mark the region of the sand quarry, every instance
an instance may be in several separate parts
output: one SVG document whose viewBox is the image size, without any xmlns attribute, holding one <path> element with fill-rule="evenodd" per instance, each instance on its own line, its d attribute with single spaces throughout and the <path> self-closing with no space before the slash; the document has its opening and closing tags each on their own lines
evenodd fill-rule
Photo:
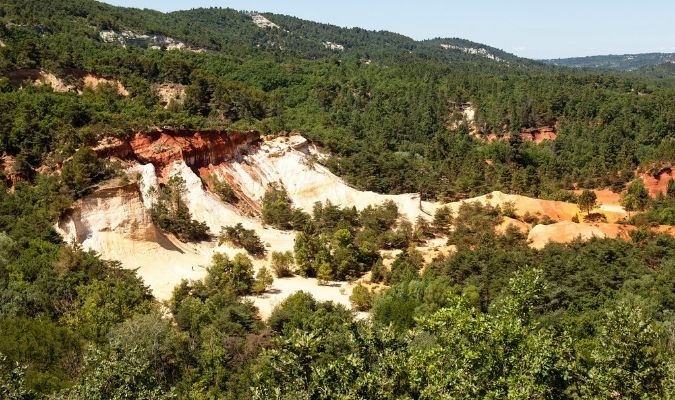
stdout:
<svg viewBox="0 0 675 400">
<path fill-rule="evenodd" d="M 315 203 L 329 201 L 333 204 L 360 209 L 390 200 L 397 204 L 402 215 L 414 222 L 418 215 L 430 220 L 437 208 L 444 205 L 438 203 L 421 201 L 418 194 L 386 195 L 354 189 L 317 162 L 324 156 L 319 149 L 298 135 L 265 140 L 219 164 L 192 169 L 184 160 L 176 159 L 158 172 L 152 163 L 144 164 L 137 161 L 126 161 L 129 182 L 112 182 L 77 202 L 69 213 L 58 222 L 57 229 L 67 241 L 98 252 L 104 259 L 119 260 L 124 268 L 135 269 L 159 300 L 169 299 L 173 289 L 182 279 L 202 279 L 205 275 L 205 269 L 215 251 L 234 255 L 244 250 L 215 242 L 183 243 L 155 228 L 148 212 L 153 202 L 152 189 L 163 179 L 178 175 L 185 180 L 187 189 L 185 199 L 194 219 L 206 222 L 213 234 L 220 232 L 221 227 L 241 223 L 247 228 L 255 230 L 266 245 L 268 252 L 293 250 L 295 233 L 277 230 L 264 225 L 250 210 L 244 211 L 222 201 L 207 189 L 202 178 L 208 173 L 227 181 L 252 204 L 260 202 L 269 183 L 278 182 L 283 184 L 295 205 L 310 213 Z M 631 227 L 614 224 L 577 224 L 569 221 L 580 212 L 576 204 L 542 200 L 495 192 L 464 201 L 475 201 L 496 206 L 511 202 L 520 217 L 527 212 L 540 217 L 547 216 L 556 223 L 548 225 L 531 225 L 506 217 L 499 231 L 511 223 L 527 234 L 532 247 L 541 248 L 549 242 L 568 242 L 578 237 L 585 239 L 593 237 L 626 237 Z M 316 280 L 297 277 L 276 279 L 269 293 L 251 298 L 260 311 L 261 317 L 266 318 L 275 306 L 292 293 L 300 290 L 310 293 L 319 300 L 336 302 L 349 307 L 349 297 L 354 283 L 336 282 L 321 287 Z M 436 256 L 449 255 L 453 249 L 441 237 L 419 247 L 428 263 Z M 626 212 L 616 203 L 600 205 L 598 211 L 608 212 L 611 223 L 626 216 Z M 256 270 L 269 264 L 268 258 L 253 260 Z M 462 202 L 444 204 L 456 212 Z"/>
</svg>

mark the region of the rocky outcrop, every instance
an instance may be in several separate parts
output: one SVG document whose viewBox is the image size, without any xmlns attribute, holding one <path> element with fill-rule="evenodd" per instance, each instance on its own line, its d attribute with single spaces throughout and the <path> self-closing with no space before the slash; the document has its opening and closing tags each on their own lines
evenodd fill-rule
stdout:
<svg viewBox="0 0 675 400">
<path fill-rule="evenodd" d="M 150 215 L 143 202 L 138 183 L 126 183 L 112 182 L 84 198 L 77 201 L 61 218 L 58 225 L 64 236 L 69 242 L 82 243 L 95 237 L 98 232 L 113 232 L 133 240 L 146 241 L 159 241 L 160 234 L 153 224 Z"/>
<path fill-rule="evenodd" d="M 24 179 L 20 175 L 16 173 L 15 168 L 16 159 L 12 156 L 4 154 L 0 159 L 0 171 L 4 175 L 4 179 L 7 186 L 11 191 L 16 183 Z"/>
<path fill-rule="evenodd" d="M 186 89 L 185 85 L 174 83 L 165 83 L 153 85 L 153 90 L 158 97 L 160 102 L 165 108 L 169 108 L 170 104 L 181 104 L 184 102 L 186 93 L 185 89 Z"/>
<path fill-rule="evenodd" d="M 148 35 L 130 31 L 103 30 L 99 32 L 99 36 L 103 42 L 110 43 L 116 43 L 126 47 L 131 46 L 157 50 L 165 49 L 169 51 L 175 50 L 180 51 L 203 52 L 204 49 L 193 47 L 183 42 L 167 36 L 158 34 Z"/>
<path fill-rule="evenodd" d="M 107 138 L 103 140 L 94 149 L 100 157 L 137 161 L 143 164 L 152 164 L 162 174 L 168 166 L 175 161 L 181 160 L 195 170 L 212 165 L 216 165 L 232 159 L 252 145 L 260 140 L 260 135 L 257 131 L 236 132 L 173 130 L 160 130 L 156 131 L 136 133 L 131 139 L 125 140 L 114 138 Z"/>
<path fill-rule="evenodd" d="M 642 179 L 651 196 L 654 197 L 660 193 L 665 193 L 667 189 L 668 183 L 671 179 L 675 179 L 675 166 L 665 166 L 663 167 L 657 168 L 652 171 L 642 172 L 638 172 L 638 176 Z"/>
<path fill-rule="evenodd" d="M 49 86 L 56 92 L 60 93 L 75 92 L 81 94 L 86 87 L 95 90 L 102 85 L 112 85 L 120 96 L 129 96 L 129 92 L 119 80 L 77 70 L 66 70 L 62 76 L 58 76 L 53 73 L 39 69 L 22 69 L 9 72 L 7 76 L 14 87 L 21 88 L 26 84 L 38 86 Z"/>
<path fill-rule="evenodd" d="M 114 87 L 119 95 L 125 97 L 129 96 L 129 93 L 119 80 L 105 78 L 91 74 L 86 74 L 81 78 L 83 83 L 84 87 L 89 88 L 96 90 L 99 86 L 104 85 L 110 85 Z"/>
<path fill-rule="evenodd" d="M 521 140 L 539 144 L 545 141 L 555 141 L 557 138 L 556 128 L 552 126 L 542 126 L 544 127 L 532 128 L 523 128 L 520 133 Z M 511 133 L 505 133 L 502 134 L 492 133 L 484 135 L 477 133 L 473 136 L 489 143 L 496 141 L 507 141 L 511 139 Z"/>
</svg>

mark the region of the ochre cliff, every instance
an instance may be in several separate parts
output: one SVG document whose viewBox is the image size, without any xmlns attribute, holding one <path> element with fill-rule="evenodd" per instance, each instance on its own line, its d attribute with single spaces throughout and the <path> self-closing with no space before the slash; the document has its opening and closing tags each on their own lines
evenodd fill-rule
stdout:
<svg viewBox="0 0 675 400">
<path fill-rule="evenodd" d="M 181 160 L 195 170 L 224 162 L 232 159 L 243 150 L 260 140 L 260 135 L 257 131 L 235 132 L 210 131 L 173 130 L 160 130 L 149 132 L 138 132 L 128 140 L 116 139 L 106 139 L 94 148 L 99 157 L 138 161 L 144 164 L 153 164 L 161 174 L 174 161 Z"/>
<path fill-rule="evenodd" d="M 638 172 L 638 176 L 642 179 L 647 189 L 652 197 L 655 197 L 657 194 L 666 192 L 668 184 L 671 179 L 675 179 L 675 166 L 666 166 L 654 170 L 654 171 L 642 173 Z"/>
<path fill-rule="evenodd" d="M 521 140 L 532 142 L 539 144 L 546 140 L 551 141 L 555 141 L 557 138 L 556 128 L 551 126 L 544 126 L 537 128 L 530 128 L 522 129 L 520 133 Z M 506 133 L 499 135 L 495 133 L 489 133 L 491 134 L 483 135 L 478 134 L 474 137 L 488 142 L 499 141 L 506 141 L 510 139 L 512 134 Z"/>
</svg>

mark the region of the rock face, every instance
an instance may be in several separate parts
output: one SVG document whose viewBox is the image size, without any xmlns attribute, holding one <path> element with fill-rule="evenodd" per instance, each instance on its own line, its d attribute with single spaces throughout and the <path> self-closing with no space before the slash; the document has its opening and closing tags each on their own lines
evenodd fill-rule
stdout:
<svg viewBox="0 0 675 400">
<path fill-rule="evenodd" d="M 91 74 L 87 74 L 82 77 L 84 86 L 95 90 L 102 85 L 111 85 L 116 88 L 118 94 L 125 97 L 130 95 L 127 90 L 120 81 L 113 79 L 109 79 L 97 76 Z"/>
<path fill-rule="evenodd" d="M 262 15 L 257 13 L 251 13 L 250 15 L 252 20 L 255 25 L 261 28 L 280 29 L 280 27 Z"/>
<path fill-rule="evenodd" d="M 671 166 L 667 166 L 659 169 L 652 173 L 640 173 L 639 176 L 643 181 L 651 196 L 654 197 L 659 193 L 665 193 L 667 188 L 668 183 L 671 179 L 675 179 L 675 167 Z"/>
<path fill-rule="evenodd" d="M 170 103 L 181 104 L 184 102 L 186 94 L 185 85 L 174 83 L 165 83 L 161 84 L 157 84 L 153 86 L 153 90 L 159 98 L 161 104 L 166 108 L 169 108 Z"/>
<path fill-rule="evenodd" d="M 146 241 L 160 241 L 159 233 L 153 224 L 149 214 L 142 200 L 139 186 L 135 183 L 121 184 L 112 184 L 98 190 L 92 195 L 79 200 L 72 206 L 70 211 L 63 216 L 58 225 L 68 242 L 84 243 L 95 239 L 96 234 L 100 232 L 114 232 L 133 240 Z"/>
<path fill-rule="evenodd" d="M 11 190 L 17 182 L 18 182 L 24 179 L 16 173 L 15 168 L 16 159 L 12 156 L 6 154 L 0 157 L 0 170 L 3 174 L 8 188 Z"/>
<path fill-rule="evenodd" d="M 316 202 L 330 202 L 340 206 L 360 209 L 389 200 L 395 202 L 401 213 L 413 222 L 419 215 L 429 219 L 442 204 L 422 201 L 418 194 L 386 195 L 354 189 L 318 162 L 325 156 L 317 146 L 298 135 L 262 139 L 257 132 L 180 131 L 164 129 L 153 132 L 139 133 L 126 140 L 112 138 L 101 141 L 95 150 L 100 157 L 122 159 L 132 183 L 112 183 L 77 201 L 72 208 L 57 224 L 57 228 L 66 241 L 80 243 L 85 248 L 97 251 L 105 259 L 119 260 L 125 268 L 138 268 L 138 273 L 157 298 L 164 300 L 170 298 L 173 288 L 183 279 L 201 279 L 214 252 L 221 252 L 233 256 L 243 251 L 225 244 L 219 246 L 215 240 L 190 244 L 182 243 L 158 230 L 152 222 L 149 211 L 154 201 L 153 193 L 162 179 L 180 176 L 185 182 L 184 200 L 194 219 L 205 222 L 213 235 L 217 235 L 222 227 L 241 223 L 245 228 L 255 230 L 269 251 L 292 251 L 296 233 L 279 231 L 263 225 L 259 218 L 251 215 L 258 211 L 267 186 L 275 181 L 283 184 L 295 206 L 310 212 Z M 515 213 L 521 217 L 526 213 L 561 221 L 550 225 L 537 225 L 528 232 L 532 247 L 542 248 L 548 242 L 568 242 L 580 236 L 585 239 L 593 237 L 627 237 L 632 227 L 610 224 L 576 224 L 569 222 L 580 210 L 575 204 L 535 199 L 522 196 L 493 192 L 463 202 L 477 201 L 494 206 L 512 203 Z M 275 280 L 272 293 L 253 298 L 263 317 L 269 314 L 274 306 L 298 289 L 310 292 L 318 299 L 335 301 L 348 306 L 351 287 L 345 283 L 334 287 L 319 286 L 316 280 L 295 277 Z M 241 201 L 235 205 L 224 202 L 204 184 L 214 175 L 230 184 Z M 450 254 L 453 249 L 442 239 L 435 243 L 427 243 L 423 250 L 427 258 Z M 527 233 L 529 225 L 515 219 L 505 218 L 498 231 L 504 231 L 510 224 Z M 268 258 L 253 259 L 254 269 L 269 265 Z M 455 213 L 464 202 L 445 203 Z M 675 228 L 665 227 L 662 231 L 674 233 Z"/>
<path fill-rule="evenodd" d="M 205 50 L 198 48 L 194 48 L 183 42 L 163 35 L 152 35 L 142 34 L 131 31 L 124 31 L 104 30 L 99 32 L 99 36 L 103 42 L 110 43 L 116 43 L 126 47 L 127 45 L 158 50 L 163 48 L 170 51 L 174 50 L 185 51 L 200 52 Z"/>
<path fill-rule="evenodd" d="M 434 207 L 433 203 L 421 202 L 418 194 L 385 195 L 367 191 L 360 191 L 347 185 L 342 179 L 336 176 L 318 162 L 324 156 L 317 147 L 298 135 L 292 135 L 288 137 L 280 137 L 268 140 L 251 147 L 248 152 L 235 159 L 200 169 L 200 175 L 204 178 L 213 175 L 227 182 L 237 191 L 240 198 L 254 208 L 258 208 L 268 186 L 272 183 L 282 183 L 286 189 L 295 206 L 311 213 L 315 203 L 328 201 L 337 205 L 362 209 L 370 205 L 377 205 L 387 200 L 394 201 L 402 214 L 412 221 L 418 216 L 433 213 Z"/>
<path fill-rule="evenodd" d="M 100 157 L 125 159 L 137 161 L 143 164 L 152 164 L 162 175 L 170 164 L 177 160 L 181 160 L 195 170 L 211 165 L 215 165 L 234 158 L 241 152 L 260 140 L 260 134 L 254 131 L 242 132 L 198 131 L 163 130 L 151 132 L 143 132 L 135 134 L 130 140 L 110 139 L 103 140 L 94 150 Z"/>
<path fill-rule="evenodd" d="M 557 139 L 557 135 L 555 127 L 549 126 L 543 126 L 545 127 L 533 128 L 526 128 L 521 130 L 520 135 L 522 140 L 532 142 L 539 144 L 547 140 L 550 141 L 554 141 Z M 500 135 L 495 133 L 490 133 L 486 135 L 477 134 L 473 136 L 491 143 L 494 141 L 508 141 L 511 137 L 511 133 L 505 133 Z"/>
<path fill-rule="evenodd" d="M 56 92 L 60 93 L 75 92 L 81 94 L 85 88 L 97 89 L 100 85 L 111 85 L 116 88 L 118 94 L 122 96 L 129 96 L 129 93 L 119 80 L 108 78 L 77 70 L 66 70 L 65 74 L 68 78 L 60 77 L 48 71 L 37 69 L 22 69 L 6 73 L 9 79 L 11 84 L 16 87 L 21 87 L 27 83 L 37 86 L 49 86 Z"/>
<path fill-rule="evenodd" d="M 587 240 L 594 238 L 620 238 L 625 240 L 629 238 L 629 233 L 637 228 L 633 226 L 603 223 L 583 224 L 563 221 L 554 224 L 546 225 L 536 225 L 529 233 L 528 240 L 532 248 L 540 249 L 550 242 L 555 243 L 569 243 L 576 239 Z"/>
</svg>

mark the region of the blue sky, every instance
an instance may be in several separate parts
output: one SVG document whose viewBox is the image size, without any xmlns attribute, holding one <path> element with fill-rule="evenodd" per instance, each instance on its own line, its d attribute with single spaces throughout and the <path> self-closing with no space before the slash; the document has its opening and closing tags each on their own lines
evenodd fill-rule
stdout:
<svg viewBox="0 0 675 400">
<path fill-rule="evenodd" d="M 438 37 L 459 37 L 490 45 L 528 58 L 546 58 L 651 52 L 675 52 L 675 0 L 644 0 L 638 1 L 612 0 L 564 0 L 560 1 L 534 0 L 483 0 L 446 1 L 434 0 L 401 1 L 397 0 L 342 0 L 338 1 L 280 0 L 105 0 L 109 4 L 166 11 L 214 6 L 246 10 L 266 11 L 296 16 L 300 18 L 348 27 L 356 26 L 368 29 L 393 31 L 418 39 Z"/>
</svg>

